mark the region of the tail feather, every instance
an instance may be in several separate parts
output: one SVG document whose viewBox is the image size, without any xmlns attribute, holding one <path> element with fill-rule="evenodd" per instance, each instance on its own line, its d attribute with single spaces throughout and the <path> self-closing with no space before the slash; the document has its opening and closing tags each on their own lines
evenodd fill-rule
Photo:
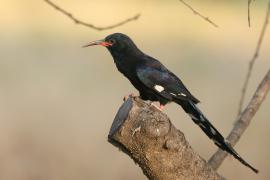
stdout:
<svg viewBox="0 0 270 180">
<path fill-rule="evenodd" d="M 196 106 L 192 101 L 188 101 L 176 100 L 176 104 L 177 103 L 182 106 L 182 107 L 186 113 L 188 113 L 191 118 L 204 132 L 208 137 L 214 141 L 214 142 L 218 147 L 232 155 L 243 164 L 248 167 L 253 171 L 258 174 L 258 170 L 253 167 L 249 164 L 242 158 L 241 157 L 224 138 L 218 131 L 209 121 L 203 114 Z"/>
</svg>

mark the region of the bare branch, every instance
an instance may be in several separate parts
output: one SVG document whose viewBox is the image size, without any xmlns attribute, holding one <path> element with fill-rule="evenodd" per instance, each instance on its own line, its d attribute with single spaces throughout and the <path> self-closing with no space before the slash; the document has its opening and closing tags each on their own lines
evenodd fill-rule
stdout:
<svg viewBox="0 0 270 180">
<path fill-rule="evenodd" d="M 252 2 L 253 1 L 251 0 L 248 0 L 248 26 L 251 27 L 250 14 L 250 6 Z M 254 2 L 256 0 L 253 0 Z"/>
<path fill-rule="evenodd" d="M 51 1 L 49 0 L 43 0 L 58 11 L 60 12 L 69 18 L 74 21 L 74 23 L 88 27 L 99 31 L 105 30 L 112 29 L 125 24 L 129 22 L 137 20 L 140 16 L 140 14 L 136 14 L 135 16 L 128 18 L 122 21 L 109 26 L 100 27 L 89 23 L 84 22 L 74 17 L 72 14 L 65 10 L 60 7 Z"/>
<path fill-rule="evenodd" d="M 240 116 L 236 123 L 235 124 L 227 139 L 231 144 L 233 146 L 237 143 L 242 135 L 250 124 L 251 120 L 257 111 L 267 95 L 270 89 L 270 70 L 268 70 L 268 71 L 264 78 L 257 89 L 251 100 L 246 108 Z M 209 160 L 208 162 L 212 167 L 212 168 L 216 170 L 220 166 L 227 155 L 227 153 L 219 149 Z"/>
<path fill-rule="evenodd" d="M 251 0 L 248 0 L 248 26 L 251 27 L 251 23 L 250 12 L 250 6 L 252 2 L 253 1 Z M 253 0 L 254 2 L 256 0 Z"/>
<path fill-rule="evenodd" d="M 238 115 L 240 114 L 242 110 L 245 97 L 247 89 L 251 75 L 255 61 L 258 58 L 264 36 L 269 22 L 270 12 L 270 0 L 268 6 L 264 23 L 261 31 L 257 45 L 257 46 L 254 53 L 252 58 L 249 63 L 249 66 L 245 81 L 244 80 L 244 84 L 242 88 L 241 98 L 240 99 L 238 111 Z"/>
<path fill-rule="evenodd" d="M 206 21 L 215 27 L 218 28 L 219 26 L 211 20 L 210 19 L 210 18 L 203 15 L 197 11 L 190 5 L 183 0 L 178 0 L 191 10 L 194 14 L 199 16 L 200 17 L 204 20 Z"/>
</svg>

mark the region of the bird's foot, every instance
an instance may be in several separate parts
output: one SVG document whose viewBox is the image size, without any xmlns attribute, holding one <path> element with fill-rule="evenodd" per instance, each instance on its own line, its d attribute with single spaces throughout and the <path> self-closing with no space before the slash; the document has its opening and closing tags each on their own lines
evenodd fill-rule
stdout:
<svg viewBox="0 0 270 180">
<path fill-rule="evenodd" d="M 125 101 L 129 98 L 137 97 L 135 95 L 135 94 L 132 93 L 123 97 L 123 101 Z"/>
<path fill-rule="evenodd" d="M 163 111 L 163 110 L 165 106 L 166 105 L 163 105 L 158 102 L 158 105 L 153 102 L 152 101 L 150 105 L 155 108 L 159 110 L 159 111 Z"/>
</svg>

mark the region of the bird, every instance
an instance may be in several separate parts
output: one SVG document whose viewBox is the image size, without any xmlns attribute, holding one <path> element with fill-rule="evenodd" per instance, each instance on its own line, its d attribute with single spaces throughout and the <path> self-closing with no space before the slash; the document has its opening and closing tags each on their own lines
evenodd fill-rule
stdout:
<svg viewBox="0 0 270 180">
<path fill-rule="evenodd" d="M 179 78 L 159 61 L 141 51 L 136 45 L 131 38 L 124 34 L 120 33 L 114 33 L 109 35 L 104 39 L 91 42 L 82 47 L 87 47 L 96 45 L 100 45 L 106 47 L 112 56 L 115 64 L 117 68 L 131 83 L 139 92 L 140 98 L 145 101 L 148 100 L 152 102 L 159 101 L 159 109 L 162 110 L 166 104 L 173 102 L 181 106 L 186 113 L 190 116 L 194 123 L 198 125 L 203 132 L 222 150 L 230 154 L 246 166 L 256 173 L 259 171 L 245 161 L 233 148 L 230 144 L 212 124 L 201 111 L 197 106 L 200 101 L 194 96 L 191 93 Z"/>
</svg>

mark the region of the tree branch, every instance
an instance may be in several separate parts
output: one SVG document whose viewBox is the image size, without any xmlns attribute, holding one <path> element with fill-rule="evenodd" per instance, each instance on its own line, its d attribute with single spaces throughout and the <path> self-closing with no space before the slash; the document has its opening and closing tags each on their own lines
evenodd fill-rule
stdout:
<svg viewBox="0 0 270 180">
<path fill-rule="evenodd" d="M 140 14 L 136 14 L 135 16 L 128 18 L 120 22 L 116 23 L 112 25 L 101 27 L 88 23 L 87 23 L 76 18 L 70 13 L 54 3 L 52 1 L 48 0 L 44 0 L 45 2 L 69 18 L 77 24 L 85 26 L 93 29 L 99 31 L 111 29 L 121 26 L 129 22 L 137 20 L 140 16 Z"/>
<path fill-rule="evenodd" d="M 257 45 L 254 53 L 252 58 L 251 59 L 249 63 L 249 66 L 247 74 L 242 88 L 240 100 L 239 102 L 238 115 L 242 112 L 243 106 L 244 101 L 245 97 L 249 82 L 253 68 L 255 61 L 258 58 L 264 36 L 269 22 L 270 10 L 270 0 L 268 6 L 264 23 L 261 31 Z"/>
<path fill-rule="evenodd" d="M 250 13 L 250 6 L 252 2 L 253 1 L 251 0 L 248 0 L 248 26 L 251 27 Z M 253 0 L 254 2 L 256 0 Z"/>
<path fill-rule="evenodd" d="M 147 177 L 152 180 L 163 180 L 165 179 L 170 180 L 181 179 L 185 180 L 192 179 L 196 179 L 207 180 L 205 179 L 217 180 L 224 179 L 207 164 L 205 160 L 200 157 L 197 153 L 195 153 L 185 138 L 183 133 L 176 129 L 167 116 L 152 106 L 137 98 L 129 98 L 120 108 L 112 124 L 108 137 L 109 142 L 119 148 L 133 159 L 141 168 Z"/>
<path fill-rule="evenodd" d="M 236 143 L 237 143 L 242 135 L 250 124 L 251 120 L 257 111 L 267 95 L 269 91 L 270 87 L 270 70 L 268 70 L 268 71 L 264 78 L 258 87 L 256 91 L 248 105 L 239 118 L 235 124 L 227 139 L 233 147 Z M 208 162 L 215 171 L 220 166 L 227 155 L 227 153 L 219 149 L 210 159 Z"/>
<path fill-rule="evenodd" d="M 192 11 L 195 15 L 197 15 L 202 18 L 202 19 L 206 21 L 215 27 L 218 28 L 219 26 L 211 20 L 210 19 L 210 18 L 203 15 L 196 10 L 190 5 L 183 0 L 179 0 L 179 1 Z"/>
</svg>

